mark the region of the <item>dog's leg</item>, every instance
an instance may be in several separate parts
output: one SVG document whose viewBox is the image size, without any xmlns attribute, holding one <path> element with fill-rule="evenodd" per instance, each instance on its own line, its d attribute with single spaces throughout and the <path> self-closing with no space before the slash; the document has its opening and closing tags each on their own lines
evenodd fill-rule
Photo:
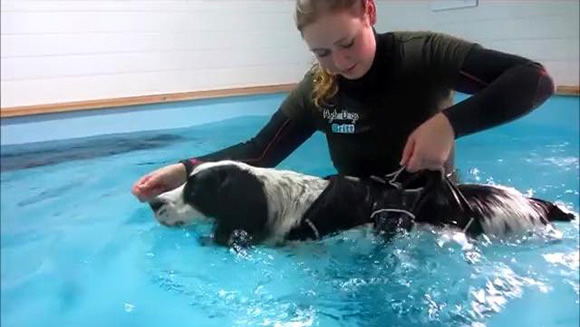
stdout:
<svg viewBox="0 0 580 327">
<path fill-rule="evenodd" d="M 371 217 L 374 221 L 374 227 L 378 234 L 388 241 L 392 239 L 395 235 L 405 231 L 408 232 L 414 227 L 415 216 L 408 212 L 398 212 L 393 209 L 383 209 L 375 212 Z"/>
<path fill-rule="evenodd" d="M 225 224 L 218 224 L 214 230 L 214 242 L 219 245 L 229 247 L 243 248 L 248 247 L 254 243 L 255 237 L 246 231 L 242 229 L 236 229 L 235 227 L 229 226 Z"/>
</svg>

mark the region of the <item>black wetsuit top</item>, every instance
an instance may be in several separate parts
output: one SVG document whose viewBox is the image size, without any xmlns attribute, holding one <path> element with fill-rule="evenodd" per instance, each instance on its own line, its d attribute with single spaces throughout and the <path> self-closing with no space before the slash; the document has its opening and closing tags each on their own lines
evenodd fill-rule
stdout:
<svg viewBox="0 0 580 327">
<path fill-rule="evenodd" d="M 442 110 L 449 120 L 457 138 L 508 122 L 529 112 L 547 99 L 554 91 L 553 82 L 540 64 L 521 57 L 483 48 L 479 45 L 447 35 L 427 32 L 396 32 L 376 35 L 376 53 L 370 70 L 358 80 L 348 80 L 339 76 L 337 80 L 339 92 L 320 108 L 314 106 L 312 98 L 313 77 L 310 72 L 289 95 L 264 128 L 253 139 L 207 155 L 182 161 L 189 170 L 198 162 L 213 161 L 228 159 L 242 161 L 255 166 L 272 167 L 281 162 L 316 131 L 325 133 L 333 163 L 339 174 L 355 176 L 382 175 L 397 170 L 408 137 L 418 126 Z M 474 95 L 452 106 L 452 89 Z M 453 166 L 453 154 L 444 168 L 450 173 Z"/>
</svg>

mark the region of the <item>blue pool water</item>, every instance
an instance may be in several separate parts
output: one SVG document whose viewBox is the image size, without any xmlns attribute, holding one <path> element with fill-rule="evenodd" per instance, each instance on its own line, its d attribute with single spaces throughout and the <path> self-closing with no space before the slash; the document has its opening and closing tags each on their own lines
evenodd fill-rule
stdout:
<svg viewBox="0 0 580 327">
<path fill-rule="evenodd" d="M 210 225 L 197 225 L 182 229 L 169 229 L 156 223 L 148 207 L 136 201 L 130 194 L 130 186 L 141 174 L 182 158 L 211 151 L 252 136 L 269 117 L 243 117 L 185 129 L 136 133 L 76 140 L 3 147 L 1 167 L 1 326 L 488 326 L 579 326 L 579 222 L 556 225 L 563 235 L 544 233 L 500 239 L 469 241 L 450 231 L 418 229 L 386 245 L 365 229 L 355 230 L 318 242 L 298 243 L 279 248 L 257 247 L 238 252 L 198 243 L 198 237 L 210 233 Z M 534 196 L 559 202 L 579 212 L 578 98 L 554 98 L 530 116 L 511 124 L 458 141 L 457 162 L 463 181 L 509 185 Z M 333 173 L 322 135 L 317 135 L 279 166 L 320 176 Z"/>
</svg>

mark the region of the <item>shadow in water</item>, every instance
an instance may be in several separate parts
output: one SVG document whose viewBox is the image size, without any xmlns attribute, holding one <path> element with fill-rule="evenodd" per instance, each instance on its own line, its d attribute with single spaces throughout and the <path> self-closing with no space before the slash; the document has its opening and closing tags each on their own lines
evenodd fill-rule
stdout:
<svg viewBox="0 0 580 327">
<path fill-rule="evenodd" d="M 133 135 L 113 136 L 103 137 L 40 143 L 15 146 L 3 147 L 0 159 L 0 172 L 52 165 L 67 161 L 90 159 L 110 156 L 133 151 L 164 147 L 187 140 L 184 136 L 168 134 L 142 135 L 137 136 Z"/>
</svg>

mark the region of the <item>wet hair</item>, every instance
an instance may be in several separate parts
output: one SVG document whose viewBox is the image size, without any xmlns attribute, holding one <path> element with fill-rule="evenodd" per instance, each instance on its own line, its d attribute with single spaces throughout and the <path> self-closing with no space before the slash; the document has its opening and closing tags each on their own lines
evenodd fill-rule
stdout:
<svg viewBox="0 0 580 327">
<path fill-rule="evenodd" d="M 295 19 L 297 28 L 302 34 L 304 28 L 308 25 L 316 21 L 322 14 L 342 11 L 352 9 L 355 5 L 360 4 L 365 7 L 368 0 L 296 0 L 295 15 Z M 312 66 L 311 71 L 313 78 L 313 101 L 316 107 L 319 107 L 338 92 L 338 86 L 336 82 L 336 76 L 323 68 L 317 63 Z"/>
</svg>

